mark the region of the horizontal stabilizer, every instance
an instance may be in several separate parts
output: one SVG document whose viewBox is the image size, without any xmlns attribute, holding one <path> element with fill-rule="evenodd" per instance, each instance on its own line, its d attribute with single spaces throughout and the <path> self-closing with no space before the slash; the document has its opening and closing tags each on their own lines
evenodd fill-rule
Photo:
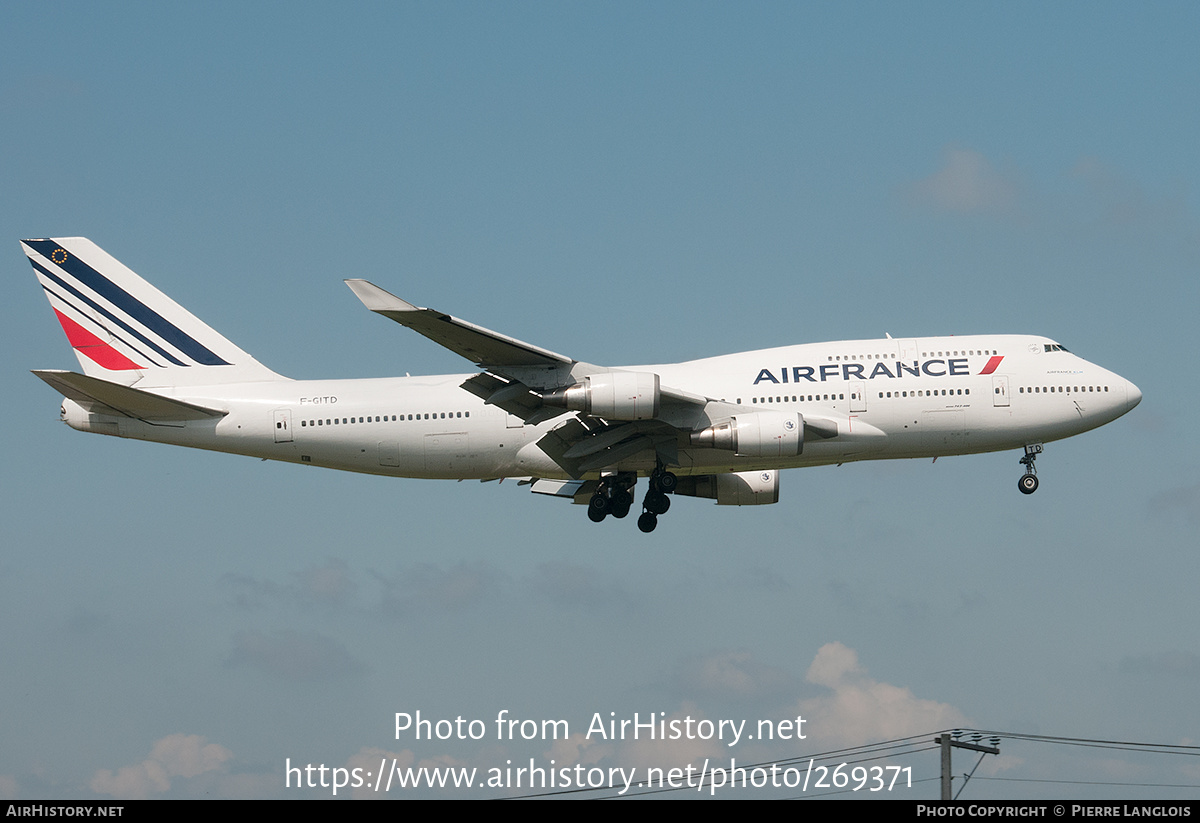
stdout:
<svg viewBox="0 0 1200 823">
<path fill-rule="evenodd" d="M 203 407 L 93 377 L 67 371 L 47 370 L 36 370 L 32 372 L 67 398 L 82 404 L 100 404 L 115 413 L 152 423 L 171 421 L 197 420 L 224 416 L 227 412 Z"/>
</svg>

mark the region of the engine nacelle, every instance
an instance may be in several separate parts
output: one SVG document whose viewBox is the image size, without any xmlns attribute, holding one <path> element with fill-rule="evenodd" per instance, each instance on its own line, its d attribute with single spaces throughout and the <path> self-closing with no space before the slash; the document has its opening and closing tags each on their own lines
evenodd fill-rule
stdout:
<svg viewBox="0 0 1200 823">
<path fill-rule="evenodd" d="M 804 420 L 801 414 L 793 412 L 761 411 L 734 416 L 727 421 L 691 434 L 691 446 L 729 450 L 740 456 L 769 458 L 797 456 L 802 453 L 804 436 Z"/>
<path fill-rule="evenodd" d="M 765 470 L 756 472 L 744 472 L 716 475 L 717 487 L 717 505 L 760 505 L 777 503 L 779 498 L 779 471 Z"/>
<path fill-rule="evenodd" d="M 714 475 L 686 476 L 679 478 L 675 494 L 703 498 L 716 499 L 717 505 L 764 505 L 778 502 L 779 484 L 779 471 L 764 470 Z"/>
<path fill-rule="evenodd" d="M 660 405 L 660 387 L 659 376 L 654 373 L 626 372 L 609 372 L 585 377 L 581 383 L 543 395 L 543 401 L 548 405 L 561 407 L 613 420 L 642 420 L 653 419 L 658 416 Z"/>
</svg>

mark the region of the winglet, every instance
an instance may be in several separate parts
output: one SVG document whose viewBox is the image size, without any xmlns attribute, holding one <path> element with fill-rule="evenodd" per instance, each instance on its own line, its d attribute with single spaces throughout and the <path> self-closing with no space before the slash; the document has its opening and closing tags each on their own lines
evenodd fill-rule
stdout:
<svg viewBox="0 0 1200 823">
<path fill-rule="evenodd" d="M 364 279 L 345 279 L 345 283 L 368 309 L 375 312 L 392 311 L 419 311 L 419 308 L 409 303 Z"/>
</svg>

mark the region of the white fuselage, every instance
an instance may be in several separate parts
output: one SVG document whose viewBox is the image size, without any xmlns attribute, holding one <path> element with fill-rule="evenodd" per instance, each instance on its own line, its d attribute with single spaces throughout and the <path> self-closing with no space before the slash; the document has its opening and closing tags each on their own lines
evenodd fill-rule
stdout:
<svg viewBox="0 0 1200 823">
<path fill-rule="evenodd" d="M 836 425 L 838 436 L 807 439 L 799 456 L 786 458 L 745 458 L 726 450 L 679 444 L 679 475 L 786 468 L 861 460 L 965 454 L 1018 448 L 1078 434 L 1118 418 L 1141 400 L 1134 384 L 1067 351 L 1046 338 L 1017 335 L 982 336 L 865 340 L 800 345 L 721 356 L 675 364 L 629 367 L 630 371 L 658 373 L 663 385 L 743 407 L 787 411 Z M 530 426 L 460 387 L 470 374 L 401 378 L 256 382 L 149 389 L 169 397 L 228 412 L 224 417 L 169 425 L 91 413 L 70 399 L 63 402 L 63 418 L 76 429 L 371 474 L 429 478 L 568 477 L 537 443 L 573 413 Z M 655 457 L 646 451 L 605 470 L 651 472 Z"/>
</svg>

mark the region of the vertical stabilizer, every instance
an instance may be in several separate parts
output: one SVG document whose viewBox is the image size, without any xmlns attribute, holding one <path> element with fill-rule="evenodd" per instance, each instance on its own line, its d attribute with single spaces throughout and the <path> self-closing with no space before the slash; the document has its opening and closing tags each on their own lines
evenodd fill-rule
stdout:
<svg viewBox="0 0 1200 823">
<path fill-rule="evenodd" d="M 24 239 L 23 248 L 86 375 L 117 383 L 145 387 L 185 386 L 284 379 L 267 368 L 86 238 Z"/>
</svg>

